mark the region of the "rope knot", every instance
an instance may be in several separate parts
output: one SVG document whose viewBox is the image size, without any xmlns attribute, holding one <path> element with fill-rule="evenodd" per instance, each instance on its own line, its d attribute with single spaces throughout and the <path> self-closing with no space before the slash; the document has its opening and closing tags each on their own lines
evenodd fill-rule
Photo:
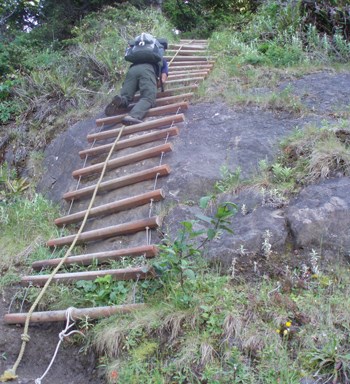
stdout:
<svg viewBox="0 0 350 384">
<path fill-rule="evenodd" d="M 21 340 L 27 342 L 31 341 L 30 340 L 30 338 L 29 334 L 25 333 L 21 335 Z"/>
</svg>

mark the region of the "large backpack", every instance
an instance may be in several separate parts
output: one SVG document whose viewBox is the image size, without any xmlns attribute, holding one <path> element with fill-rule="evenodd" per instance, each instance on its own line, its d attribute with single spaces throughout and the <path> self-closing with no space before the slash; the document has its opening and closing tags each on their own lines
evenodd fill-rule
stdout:
<svg viewBox="0 0 350 384">
<path fill-rule="evenodd" d="M 164 51 L 167 47 L 167 43 L 166 39 L 160 39 L 158 40 L 150 34 L 146 33 L 142 33 L 133 40 L 129 42 L 129 46 L 126 51 L 124 59 L 134 64 L 140 64 L 144 63 L 155 64 L 159 64 L 162 62 Z"/>
</svg>

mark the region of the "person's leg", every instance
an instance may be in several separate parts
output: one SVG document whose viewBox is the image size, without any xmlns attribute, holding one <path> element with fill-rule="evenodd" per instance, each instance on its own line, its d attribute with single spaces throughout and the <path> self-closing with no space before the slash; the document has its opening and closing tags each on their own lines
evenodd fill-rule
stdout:
<svg viewBox="0 0 350 384">
<path fill-rule="evenodd" d="M 140 99 L 131 110 L 129 114 L 131 117 L 140 120 L 143 118 L 150 108 L 155 106 L 156 97 L 157 89 L 156 79 L 153 67 L 151 64 L 142 64 L 135 66 L 137 70 L 138 87 L 140 91 Z"/>
<path fill-rule="evenodd" d="M 116 95 L 108 105 L 105 109 L 105 114 L 108 116 L 112 116 L 118 113 L 118 109 L 125 109 L 133 99 L 134 95 L 138 89 L 138 84 L 137 75 L 138 71 L 135 71 L 134 67 L 130 67 L 128 71 L 120 92 L 120 95 Z"/>
</svg>

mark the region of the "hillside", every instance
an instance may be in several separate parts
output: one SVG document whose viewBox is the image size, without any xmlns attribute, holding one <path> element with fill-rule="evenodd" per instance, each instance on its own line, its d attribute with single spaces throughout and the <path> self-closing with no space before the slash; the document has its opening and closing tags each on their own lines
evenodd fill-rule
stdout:
<svg viewBox="0 0 350 384">
<path fill-rule="evenodd" d="M 226 32 L 213 34 L 209 40 L 211 52 L 217 55 L 215 66 L 189 103 L 184 122 L 179 124 L 179 136 L 170 138 L 173 150 L 161 157 L 171 168 L 171 174 L 157 181 L 157 186 L 165 191 L 165 199 L 151 208 L 163 218 L 162 226 L 152 233 L 152 242 L 159 245 L 161 251 L 156 259 L 146 262 L 157 271 L 157 279 L 142 282 L 104 283 L 89 286 L 78 283 L 65 287 L 53 285 L 39 306 L 40 311 L 87 305 L 111 305 L 110 293 L 117 292 L 113 303 L 146 303 L 147 309 L 129 314 L 112 316 L 99 322 L 83 321 L 76 325 L 88 337 L 72 336 L 65 341 L 47 378 L 50 383 L 172 383 L 349 383 L 350 361 L 347 351 L 350 320 L 347 311 L 349 292 L 348 276 L 349 180 L 349 138 L 350 68 L 347 62 L 341 64 L 328 57 L 323 46 L 315 46 L 312 54 L 300 51 L 298 60 L 294 61 L 298 45 L 295 41 L 268 55 Z M 24 163 L 21 171 L 35 188 L 26 189 L 26 184 L 17 176 L 2 175 L 16 187 L 16 198 L 7 190 L 1 208 L 2 241 L 4 254 L 0 263 L 2 296 L 0 311 L 1 318 L 9 309 L 28 309 L 39 293 L 37 288 L 23 289 L 18 286 L 20 275 L 32 273 L 30 263 L 51 257 L 44 241 L 58 234 L 52 224 L 59 211 L 62 216 L 71 208 L 61 199 L 64 193 L 77 187 L 71 173 L 83 164 L 77 153 L 86 148 L 86 136 L 97 131 L 96 119 L 104 119 L 103 106 L 115 91 L 113 86 L 90 110 L 67 116 L 65 127 L 57 130 L 44 145 L 39 136 L 41 155 Z M 18 383 L 31 383 L 46 370 L 64 324 L 30 326 L 31 340 L 18 370 Z M 1 323 L 0 373 L 16 361 L 21 341 L 22 328 Z M 79 248 L 77 252 L 95 252 L 108 247 L 134 246 L 144 242 L 143 234 L 110 239 Z M 123 222 L 148 214 L 150 206 L 122 212 L 114 221 Z M 134 171 L 139 167 L 156 166 L 160 159 L 148 159 L 118 173 Z M 146 261 L 125 259 L 111 264 L 114 268 L 134 266 Z M 115 195 L 122 199 L 141 192 L 135 185 Z M 17 149 L 7 149 L 6 158 L 18 156 Z M 151 180 L 140 187 L 146 191 L 154 185 Z M 9 239 L 10 230 L 17 233 L 17 242 Z M 21 196 L 27 191 L 27 203 L 22 204 Z M 219 217 L 220 207 L 225 207 L 224 215 Z M 317 51 L 324 62 L 315 60 Z M 98 297 L 104 289 L 109 294 Z M 31 139 L 26 149 L 35 144 Z M 280 66 L 280 58 L 288 61 Z M 152 147 L 145 143 L 140 149 Z"/>
</svg>

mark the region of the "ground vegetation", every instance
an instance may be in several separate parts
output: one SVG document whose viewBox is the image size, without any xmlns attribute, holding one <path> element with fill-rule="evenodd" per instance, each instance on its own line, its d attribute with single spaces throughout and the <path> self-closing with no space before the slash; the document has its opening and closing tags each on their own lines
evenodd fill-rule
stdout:
<svg viewBox="0 0 350 384">
<path fill-rule="evenodd" d="M 210 192 L 197 203 L 201 213 L 182 224 L 179 233 L 164 238 L 159 257 L 152 262 L 159 279 L 139 283 L 115 282 L 108 276 L 89 282 L 78 282 L 71 287 L 52 286 L 40 304 L 40 309 L 54 309 L 75 306 L 121 304 L 127 302 L 147 302 L 147 311 L 107 319 L 98 323 L 87 320 L 78 325 L 88 336 L 83 340 L 77 336 L 73 341 L 98 352 L 99 365 L 108 383 L 241 383 L 284 383 L 319 382 L 348 383 L 350 376 L 349 338 L 350 318 L 347 310 L 349 298 L 349 266 L 338 260 L 335 265 L 320 266 L 318 252 L 311 252 L 305 262 L 296 268 L 269 268 L 269 272 L 246 277 L 238 271 L 233 260 L 229 272 L 205 262 L 206 245 L 229 230 L 229 223 L 234 220 L 237 208 L 233 202 L 218 202 L 221 195 L 244 185 L 262 185 L 277 193 L 280 199 L 286 199 L 302 186 L 339 173 L 349 177 L 349 110 L 343 110 L 338 126 L 323 125 L 322 129 L 310 125 L 309 129 L 296 132 L 281 143 L 281 155 L 270 163 L 261 158 L 259 177 L 241 181 L 239 168 L 233 171 L 224 166 Z M 321 2 L 317 11 L 302 3 L 268 1 L 258 5 L 251 2 L 229 2 L 235 16 L 225 18 L 222 26 L 218 23 L 225 9 L 208 2 L 186 2 L 174 13 L 175 2 L 165 1 L 164 12 L 173 15 L 171 23 L 156 11 L 143 11 L 131 5 L 110 6 L 88 15 L 70 29 L 68 37 L 44 48 L 38 34 L 18 31 L 8 40 L 0 41 L 4 48 L 0 57 L 0 70 L 3 77 L 0 87 L 0 107 L 1 133 L 11 145 L 42 150 L 57 133 L 64 117 L 66 124 L 98 111 L 124 76 L 123 51 L 127 39 L 143 29 L 176 41 L 169 31 L 183 22 L 197 9 L 210 10 L 210 48 L 218 57 L 216 69 L 197 97 L 201 101 L 215 101 L 219 96 L 230 106 L 254 105 L 267 110 L 283 111 L 298 115 L 305 113 L 305 105 L 287 88 L 277 89 L 282 80 L 319 70 L 348 71 L 350 51 L 347 4 Z M 0 170 L 0 271 L 0 287 L 3 291 L 16 284 L 20 273 L 29 269 L 31 262 L 49 257 L 44 240 L 57 234 L 51 222 L 59 209 L 35 192 L 35 176 L 40 158 L 40 151 L 28 162 L 34 167 L 27 180 L 19 171 L 24 168 L 3 161 Z M 38 294 L 38 289 L 19 292 L 14 300 L 19 305 L 32 302 Z M 199 12 L 192 29 L 195 37 L 209 37 L 202 33 L 207 19 Z M 120 267 L 146 264 L 146 260 L 126 258 L 109 266 Z M 266 81 L 277 86 L 273 93 L 251 91 L 263 88 Z M 266 258 L 270 257 L 271 245 L 267 233 L 263 245 Z M 8 9 L 3 19 L 17 21 Z"/>
</svg>

